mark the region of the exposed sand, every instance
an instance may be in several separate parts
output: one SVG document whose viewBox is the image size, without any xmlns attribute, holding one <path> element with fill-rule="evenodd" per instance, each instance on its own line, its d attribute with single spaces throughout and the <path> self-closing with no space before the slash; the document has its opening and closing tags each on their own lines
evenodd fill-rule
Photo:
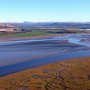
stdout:
<svg viewBox="0 0 90 90">
<path fill-rule="evenodd" d="M 46 65 L 36 68 L 30 69 L 20 72 L 13 74 L 3 77 L 0 78 L 0 90 L 90 90 L 90 57 L 86 57 L 84 58 L 75 59 L 71 60 L 67 60 L 54 63 Z"/>
</svg>

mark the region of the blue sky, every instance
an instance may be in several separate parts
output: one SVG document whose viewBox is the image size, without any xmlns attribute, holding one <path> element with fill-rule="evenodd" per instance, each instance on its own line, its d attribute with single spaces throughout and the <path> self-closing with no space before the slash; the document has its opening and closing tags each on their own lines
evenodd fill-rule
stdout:
<svg viewBox="0 0 90 90">
<path fill-rule="evenodd" d="M 44 22 L 49 21 L 64 21 L 64 22 L 68 21 L 85 22 L 90 22 L 90 0 L 0 0 L 0 21 L 28 21 L 40 22 L 40 21 Z"/>
</svg>

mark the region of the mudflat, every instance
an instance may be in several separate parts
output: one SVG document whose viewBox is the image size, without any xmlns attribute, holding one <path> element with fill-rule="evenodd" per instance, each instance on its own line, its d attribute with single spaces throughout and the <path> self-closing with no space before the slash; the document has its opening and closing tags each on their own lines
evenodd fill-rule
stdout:
<svg viewBox="0 0 90 90">
<path fill-rule="evenodd" d="M 17 72 L 31 68 L 36 67 L 47 64 L 52 63 L 56 61 L 63 60 L 65 60 L 73 58 L 86 57 L 90 56 L 90 42 L 88 42 L 86 43 L 85 41 L 90 38 L 90 35 L 84 34 L 69 34 L 71 35 L 57 36 L 56 36 L 39 39 L 18 40 L 14 41 L 0 42 L 0 76 L 4 76 L 9 74 Z M 82 43 L 81 40 L 84 39 L 84 40 Z"/>
</svg>

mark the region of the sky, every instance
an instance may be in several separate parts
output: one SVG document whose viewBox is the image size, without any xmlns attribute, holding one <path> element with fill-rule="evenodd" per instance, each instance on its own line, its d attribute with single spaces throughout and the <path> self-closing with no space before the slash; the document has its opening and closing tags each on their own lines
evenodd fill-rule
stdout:
<svg viewBox="0 0 90 90">
<path fill-rule="evenodd" d="M 58 22 L 70 22 L 74 21 L 75 22 L 90 22 L 90 0 L 0 0 L 0 22 L 15 22 L 13 21 L 18 22 L 26 21 L 37 22 L 55 22 L 53 21 Z"/>
</svg>

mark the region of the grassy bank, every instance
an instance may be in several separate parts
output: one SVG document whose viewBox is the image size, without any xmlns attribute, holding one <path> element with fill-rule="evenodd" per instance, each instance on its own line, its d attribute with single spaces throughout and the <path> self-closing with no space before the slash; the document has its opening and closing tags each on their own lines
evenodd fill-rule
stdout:
<svg viewBox="0 0 90 90">
<path fill-rule="evenodd" d="M 0 36 L 8 36 L 6 37 L 11 36 L 18 37 L 21 36 L 19 37 L 27 36 L 25 37 L 34 36 L 46 35 L 51 34 L 45 31 L 32 31 L 30 32 L 20 32 L 16 33 L 4 34 L 0 34 Z"/>
<path fill-rule="evenodd" d="M 47 35 L 58 34 L 79 34 L 86 33 L 88 32 L 78 30 L 76 29 L 77 30 L 69 29 L 71 30 L 67 29 L 42 29 L 44 30 L 40 29 L 31 29 L 29 32 L 23 31 L 18 32 L 14 33 L 6 33 L 0 34 L 0 36 L 7 37 L 24 37 L 37 36 Z"/>
<path fill-rule="evenodd" d="M 42 38 L 55 35 L 56 34 L 52 34 L 45 31 L 33 31 L 29 32 L 22 32 L 14 33 L 0 34 L 0 41 L 6 41 L 19 40 L 24 39 L 37 38 Z"/>
<path fill-rule="evenodd" d="M 3 77 L 0 78 L 0 90 L 89 90 L 90 88 L 90 57 L 86 58 L 82 58 L 70 60 L 62 61 L 46 65 L 36 68 L 31 69 L 16 73 L 17 74 L 14 74 Z"/>
</svg>

